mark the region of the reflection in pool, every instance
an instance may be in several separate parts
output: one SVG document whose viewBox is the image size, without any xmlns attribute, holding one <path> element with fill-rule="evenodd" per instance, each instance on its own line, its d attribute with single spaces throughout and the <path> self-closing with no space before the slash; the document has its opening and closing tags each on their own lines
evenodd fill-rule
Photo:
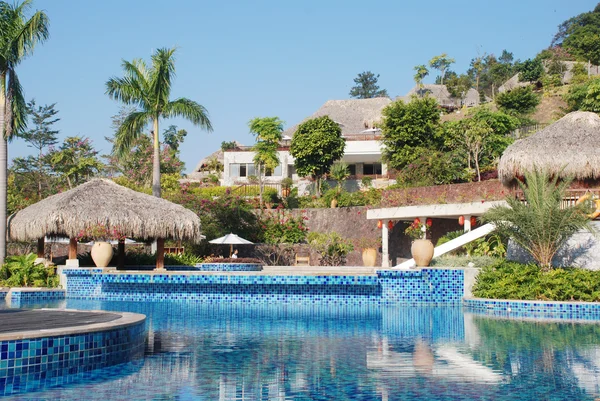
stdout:
<svg viewBox="0 0 600 401">
<path fill-rule="evenodd" d="M 261 305 L 95 302 L 68 300 L 68 308 L 133 311 L 148 315 L 146 355 L 144 360 L 124 365 L 118 373 L 113 370 L 96 371 L 70 384 L 26 395 L 39 399 L 132 400 L 136 399 L 227 400 L 593 400 L 600 396 L 600 326 L 592 323 L 548 323 L 502 320 L 468 313 L 457 307 L 347 306 L 317 305 Z M 23 394 L 5 397 L 17 400 Z"/>
</svg>

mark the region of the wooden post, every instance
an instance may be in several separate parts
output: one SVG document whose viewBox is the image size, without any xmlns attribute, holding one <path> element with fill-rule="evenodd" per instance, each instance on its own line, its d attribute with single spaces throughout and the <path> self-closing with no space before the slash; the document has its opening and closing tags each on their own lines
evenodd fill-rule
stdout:
<svg viewBox="0 0 600 401">
<path fill-rule="evenodd" d="M 155 241 L 157 242 L 156 263 L 156 270 L 160 270 L 164 269 L 164 240 L 163 238 L 159 238 Z"/>
<path fill-rule="evenodd" d="M 37 246 L 37 258 L 44 258 L 45 242 L 45 238 L 43 237 L 39 238 L 38 237 Z"/>
<path fill-rule="evenodd" d="M 121 238 L 118 242 L 118 253 L 117 270 L 124 270 L 125 254 L 125 240 Z"/>
<path fill-rule="evenodd" d="M 69 259 L 77 259 L 77 239 L 75 238 L 70 238 L 69 247 Z"/>
</svg>

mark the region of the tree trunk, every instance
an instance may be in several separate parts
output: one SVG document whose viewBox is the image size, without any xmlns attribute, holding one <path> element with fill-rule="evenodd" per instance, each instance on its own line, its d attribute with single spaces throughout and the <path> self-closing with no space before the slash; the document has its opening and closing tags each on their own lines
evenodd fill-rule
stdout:
<svg viewBox="0 0 600 401">
<path fill-rule="evenodd" d="M 264 186 L 263 182 L 262 165 L 260 164 L 258 164 L 258 170 L 259 190 L 259 205 L 262 210 L 263 207 L 263 190 Z"/>
<path fill-rule="evenodd" d="M 38 161 L 38 201 L 42 199 L 41 191 L 42 193 L 42 149 L 40 148 L 39 156 Z"/>
<path fill-rule="evenodd" d="M 156 117 L 153 122 L 153 126 L 154 130 L 153 135 L 153 164 L 152 187 L 152 192 L 153 196 L 161 198 L 160 172 L 160 154 L 159 129 L 159 124 L 158 117 Z"/>
<path fill-rule="evenodd" d="M 0 266 L 4 264 L 4 260 L 6 256 L 7 219 L 7 140 L 5 134 L 5 124 L 8 123 L 5 119 L 6 100 L 5 93 L 6 74 L 2 73 L 0 76 L 0 134 L 2 137 L 0 140 Z"/>
</svg>

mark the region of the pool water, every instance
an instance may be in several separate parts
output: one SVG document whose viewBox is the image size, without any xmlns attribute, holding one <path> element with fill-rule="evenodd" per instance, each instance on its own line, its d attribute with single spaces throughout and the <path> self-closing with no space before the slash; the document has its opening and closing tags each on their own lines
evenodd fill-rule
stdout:
<svg viewBox="0 0 600 401">
<path fill-rule="evenodd" d="M 592 323 L 512 321 L 472 314 L 459 307 L 288 305 L 260 305 L 108 302 L 67 300 L 44 306 L 138 312 L 148 315 L 145 357 L 132 362 L 70 378 L 57 382 L 55 387 L 41 388 L 33 392 L 9 395 L 2 399 L 76 400 L 383 400 L 594 400 L 600 396 L 600 325 Z"/>
</svg>

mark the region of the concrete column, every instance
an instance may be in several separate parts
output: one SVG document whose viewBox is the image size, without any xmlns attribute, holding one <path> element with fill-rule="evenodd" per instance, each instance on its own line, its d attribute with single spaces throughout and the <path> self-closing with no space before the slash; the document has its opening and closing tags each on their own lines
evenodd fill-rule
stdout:
<svg viewBox="0 0 600 401">
<path fill-rule="evenodd" d="M 469 215 L 465 215 L 464 218 L 464 232 L 468 232 L 471 231 L 471 216 Z"/>
<path fill-rule="evenodd" d="M 421 228 L 423 235 L 422 239 L 427 239 L 426 234 L 427 229 L 426 225 L 427 217 L 425 216 L 421 216 L 423 217 L 419 217 L 420 221 L 422 225 L 422 228 Z"/>
<path fill-rule="evenodd" d="M 382 267 L 384 268 L 388 268 L 390 267 L 389 258 L 389 252 L 388 245 L 389 235 L 387 223 L 388 222 L 384 221 L 382 227 L 381 231 L 382 235 Z"/>
</svg>

